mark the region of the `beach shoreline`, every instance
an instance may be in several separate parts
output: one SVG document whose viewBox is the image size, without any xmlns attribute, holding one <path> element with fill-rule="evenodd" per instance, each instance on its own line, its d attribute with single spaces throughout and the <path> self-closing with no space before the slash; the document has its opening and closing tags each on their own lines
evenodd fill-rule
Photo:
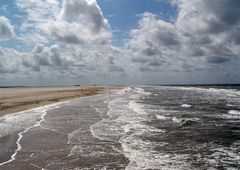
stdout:
<svg viewBox="0 0 240 170">
<path fill-rule="evenodd" d="M 100 89 L 99 95 L 91 96 L 84 96 L 76 99 L 59 102 L 21 112 L 17 112 L 17 114 L 10 114 L 3 118 L 3 124 L 2 124 L 4 131 L 9 132 L 0 136 L 0 143 L 1 147 L 0 152 L 0 169 L 14 169 L 16 166 L 19 169 L 31 169 L 35 168 L 42 169 L 67 169 L 92 167 L 92 169 L 101 169 L 98 167 L 108 167 L 112 169 L 123 169 L 129 162 L 127 158 L 120 152 L 114 149 L 119 147 L 118 143 L 112 141 L 100 140 L 93 135 L 90 127 L 102 119 L 101 113 L 96 108 L 106 106 L 105 100 L 111 92 L 109 92 L 120 88 L 116 87 L 112 88 L 104 87 L 104 89 Z M 7 127 L 13 127 L 13 125 L 17 128 L 13 129 Z"/>
<path fill-rule="evenodd" d="M 6 88 L 1 88 L 0 91 L 0 117 L 4 116 L 8 114 L 19 112 L 51 104 L 68 100 L 75 99 L 82 97 L 95 95 L 100 94 L 110 88 L 104 87 L 88 86 L 84 86 L 82 87 L 28 87 Z"/>
</svg>

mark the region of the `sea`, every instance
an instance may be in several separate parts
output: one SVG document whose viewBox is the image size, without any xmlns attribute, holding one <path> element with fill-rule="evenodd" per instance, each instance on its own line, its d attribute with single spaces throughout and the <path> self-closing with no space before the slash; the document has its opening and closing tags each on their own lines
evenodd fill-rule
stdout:
<svg viewBox="0 0 240 170">
<path fill-rule="evenodd" d="M 136 86 L 113 89 L 103 94 L 63 102 L 41 107 L 26 111 L 7 115 L 0 119 L 0 169 L 40 169 L 44 170 L 51 169 L 101 169 L 152 170 L 186 170 L 190 169 L 203 170 L 240 170 L 240 86 L 229 86 Z"/>
</svg>

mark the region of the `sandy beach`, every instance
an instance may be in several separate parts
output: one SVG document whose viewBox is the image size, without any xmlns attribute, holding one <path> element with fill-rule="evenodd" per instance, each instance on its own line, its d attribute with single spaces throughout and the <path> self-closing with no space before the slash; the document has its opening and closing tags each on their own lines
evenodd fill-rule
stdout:
<svg viewBox="0 0 240 170">
<path fill-rule="evenodd" d="M 34 87 L 23 87 L 19 88 L 0 88 L 0 117 L 4 115 L 9 113 L 13 113 L 26 110 L 37 107 L 45 105 L 62 101 L 66 100 L 73 99 L 85 96 L 93 95 L 101 93 L 104 89 L 103 87 Z"/>
</svg>

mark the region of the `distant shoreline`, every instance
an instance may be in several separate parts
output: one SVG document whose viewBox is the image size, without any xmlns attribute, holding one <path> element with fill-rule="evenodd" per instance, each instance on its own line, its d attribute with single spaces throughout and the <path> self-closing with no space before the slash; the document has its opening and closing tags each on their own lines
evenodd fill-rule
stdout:
<svg viewBox="0 0 240 170">
<path fill-rule="evenodd" d="M 37 107 L 46 105 L 62 101 L 79 98 L 81 97 L 94 95 L 99 94 L 104 92 L 104 91 L 108 89 L 104 87 L 99 87 L 88 86 L 84 87 L 16 87 L 0 88 L 0 117 L 5 115 L 8 114 L 22 111 L 30 109 Z"/>
<path fill-rule="evenodd" d="M 240 83 L 230 83 L 226 84 L 222 83 L 224 84 L 137 84 L 121 85 L 98 85 L 100 86 L 96 85 L 89 86 L 81 85 L 75 85 L 71 87 L 73 88 L 78 88 L 95 87 L 120 87 L 137 86 L 240 86 Z M 0 86 L 0 90 L 2 88 L 69 88 L 69 86 Z"/>
</svg>

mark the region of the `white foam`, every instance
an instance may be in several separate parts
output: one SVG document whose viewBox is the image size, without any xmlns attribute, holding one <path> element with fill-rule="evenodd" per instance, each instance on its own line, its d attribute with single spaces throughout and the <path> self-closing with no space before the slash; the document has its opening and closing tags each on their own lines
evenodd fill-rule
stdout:
<svg viewBox="0 0 240 170">
<path fill-rule="evenodd" d="M 225 119 L 236 120 L 234 119 L 238 120 L 239 119 L 239 115 L 233 114 L 231 114 L 227 113 L 229 114 L 224 114 L 220 116 L 221 118 Z"/>
<path fill-rule="evenodd" d="M 180 161 L 184 157 L 189 157 L 184 155 L 162 154 L 155 151 L 155 147 L 164 147 L 167 143 L 156 142 L 141 138 L 141 137 L 151 135 L 162 135 L 166 132 L 164 130 L 157 128 L 146 123 L 152 119 L 150 115 L 155 113 L 149 109 L 144 108 L 145 105 L 141 103 L 137 103 L 137 101 L 146 95 L 148 95 L 151 93 L 147 93 L 141 88 L 131 88 L 128 92 L 110 96 L 108 97 L 110 98 L 108 106 L 109 110 L 108 111 L 109 118 L 101 121 L 91 126 L 91 129 L 93 136 L 101 140 L 109 140 L 118 139 L 117 141 L 121 143 L 123 150 L 117 152 L 122 152 L 130 161 L 130 162 L 126 169 L 159 169 L 159 167 L 163 167 L 163 169 L 190 169 L 186 161 Z M 164 120 L 167 119 L 172 119 L 160 114 L 155 114 L 156 118 Z M 169 111 L 160 111 L 164 114 Z"/>
<path fill-rule="evenodd" d="M 187 91 L 185 90 L 192 91 L 197 91 L 206 93 L 210 93 L 216 95 L 228 97 L 239 97 L 240 95 L 240 90 L 232 89 L 227 89 L 213 88 L 209 88 L 193 87 L 178 87 L 166 86 L 163 88 L 173 89 L 182 90 Z"/>
<path fill-rule="evenodd" d="M 142 105 L 138 103 L 135 102 L 137 101 L 130 101 L 129 104 L 129 108 L 136 112 L 140 114 L 146 114 L 146 113 L 143 108 L 143 105 Z"/>
<path fill-rule="evenodd" d="M 91 126 L 90 128 L 93 136 L 101 140 L 116 141 L 118 141 L 122 135 L 123 136 L 125 133 L 124 128 L 124 124 L 121 122 L 114 121 L 108 120 L 103 120 Z"/>
<path fill-rule="evenodd" d="M 134 124 L 129 124 L 124 127 L 124 130 L 129 133 L 130 132 L 135 134 L 136 135 L 141 135 L 147 133 L 147 134 L 151 132 L 158 133 L 164 133 L 165 131 L 161 129 L 158 129 L 154 127 L 147 125 L 143 124 L 139 122 L 137 124 L 137 122 Z"/>
<path fill-rule="evenodd" d="M 174 117 L 173 116 L 172 121 L 178 123 L 182 122 L 183 119 L 181 118 Z"/>
<path fill-rule="evenodd" d="M 141 94 L 148 95 L 152 94 L 150 92 L 146 92 L 143 88 L 135 87 L 137 88 L 134 88 L 136 92 L 136 93 Z"/>
<path fill-rule="evenodd" d="M 181 107 L 188 108 L 192 107 L 192 105 L 188 104 L 182 104 Z"/>
<path fill-rule="evenodd" d="M 196 122 L 201 123 L 200 119 L 196 118 L 181 118 L 173 117 L 172 120 L 173 122 L 178 123 L 183 123 L 185 121 L 192 121 Z"/>
<path fill-rule="evenodd" d="M 154 150 L 155 147 L 159 146 L 163 147 L 168 144 L 166 143 L 157 143 L 149 141 L 144 141 L 139 138 L 136 138 L 138 137 L 133 135 L 126 138 L 125 138 L 121 141 L 125 156 L 129 158 L 130 162 L 128 166 L 127 165 L 126 170 L 135 170 L 156 169 L 162 169 L 166 170 L 175 169 L 191 169 L 187 162 L 181 161 L 183 159 L 188 157 L 188 155 L 179 155 L 162 153 L 162 154 L 155 151 Z"/>
<path fill-rule="evenodd" d="M 156 118 L 160 120 L 166 120 L 170 118 L 160 115 L 156 115 Z"/>
<path fill-rule="evenodd" d="M 112 107 L 110 106 L 114 105 L 115 101 L 113 100 L 111 102 L 110 100 L 108 104 L 107 108 L 108 106 L 107 116 L 112 117 L 113 113 L 112 115 Z"/>
<path fill-rule="evenodd" d="M 109 104 L 107 106 L 108 110 L 107 112 L 108 118 L 103 119 L 95 124 L 93 124 L 90 128 L 93 136 L 101 140 L 107 140 L 112 141 L 119 140 L 120 137 L 125 134 L 124 127 L 127 123 L 131 122 L 132 117 L 132 113 L 130 112 L 131 113 L 128 112 L 129 108 L 128 101 L 124 98 L 134 91 L 132 88 L 128 88 L 129 92 L 119 95 L 119 94 L 110 96 L 104 101 Z"/>
<path fill-rule="evenodd" d="M 152 134 L 152 132 L 160 133 L 151 126 L 146 126 L 143 122 L 137 120 L 135 121 L 129 122 L 129 124 L 125 126 L 126 135 L 121 138 L 122 148 L 123 146 L 124 155 L 129 158 L 130 162 L 126 169 L 132 170 L 151 169 L 192 169 L 192 165 L 189 161 L 189 157 L 192 155 L 171 154 L 161 153 L 155 151 L 154 148 L 157 147 L 157 143 L 141 139 L 141 136 L 145 136 L 145 134 Z M 220 96 L 225 98 L 234 95 L 228 95 L 228 94 L 236 91 L 227 90 L 223 89 L 222 90 L 216 89 L 192 88 L 188 88 L 188 90 L 197 90 L 207 92 L 206 94 L 209 94 L 213 97 Z M 146 109 L 147 107 L 140 103 L 136 103 L 137 99 L 135 100 L 131 99 L 129 102 L 129 108 L 131 109 L 141 117 L 146 118 L 145 115 L 149 115 L 149 110 Z M 195 118 L 189 119 L 173 117 L 172 120 L 175 122 L 180 124 L 187 120 L 198 122 L 196 123 L 201 123 L 200 119 Z M 159 114 L 155 114 L 156 118 L 165 120 L 166 118 L 164 113 L 159 112 Z M 239 111 L 229 112 L 236 115 L 228 115 L 231 116 L 235 116 L 240 115 Z M 137 119 L 137 115 L 132 114 L 130 110 L 129 113 L 132 117 Z M 191 105 L 187 104 L 183 104 L 182 107 L 192 107 Z M 125 114 L 123 120 L 129 119 Z"/>
<path fill-rule="evenodd" d="M 234 115 L 240 115 L 240 111 L 236 110 L 231 110 L 227 113 Z"/>
<path fill-rule="evenodd" d="M 136 89 L 132 87 L 127 87 L 125 88 L 124 88 L 116 90 L 116 94 L 121 95 L 123 95 Z"/>
</svg>

